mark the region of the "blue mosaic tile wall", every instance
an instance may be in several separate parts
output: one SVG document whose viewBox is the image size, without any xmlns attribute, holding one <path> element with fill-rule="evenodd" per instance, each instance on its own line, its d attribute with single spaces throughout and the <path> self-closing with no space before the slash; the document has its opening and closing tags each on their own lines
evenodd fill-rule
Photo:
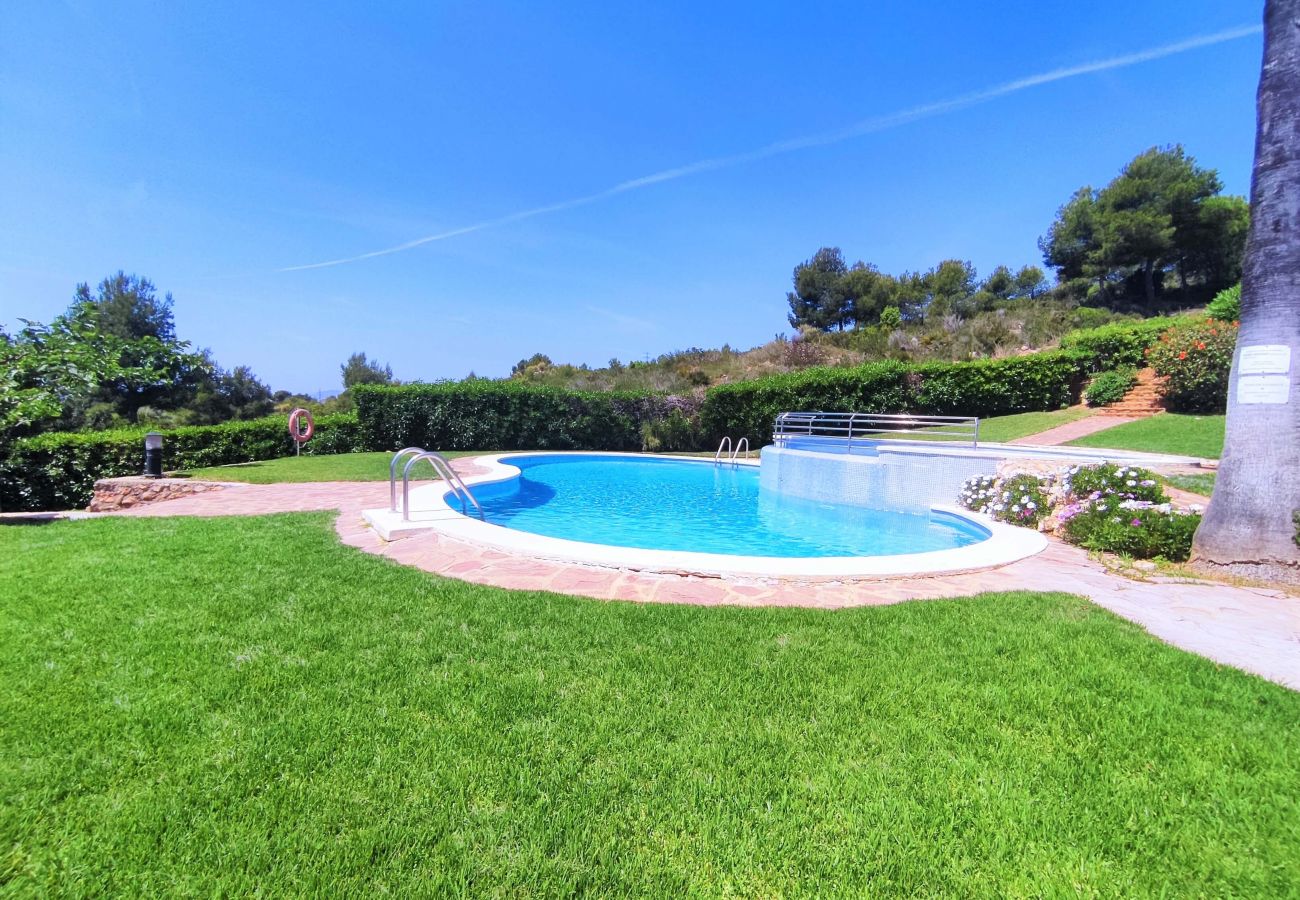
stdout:
<svg viewBox="0 0 1300 900">
<path fill-rule="evenodd" d="M 762 449 L 760 483 L 762 490 L 824 502 L 924 513 L 934 504 L 955 504 L 963 483 L 974 475 L 994 475 L 998 462 L 996 458 L 934 453 L 894 452 L 883 448 L 875 456 L 819 453 L 770 446 Z"/>
</svg>

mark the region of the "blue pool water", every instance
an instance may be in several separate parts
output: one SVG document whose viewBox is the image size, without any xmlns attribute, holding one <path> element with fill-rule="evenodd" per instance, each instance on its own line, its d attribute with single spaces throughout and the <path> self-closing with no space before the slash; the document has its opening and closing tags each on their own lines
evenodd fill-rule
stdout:
<svg viewBox="0 0 1300 900">
<path fill-rule="evenodd" d="M 821 503 L 760 492 L 758 468 L 672 460 L 609 456 L 534 455 L 506 460 L 521 470 L 521 478 L 473 488 L 490 523 L 557 538 L 626 547 L 769 557 L 842 557 L 887 555 L 949 549 L 983 541 L 989 533 L 965 519 L 940 513 L 919 515 Z"/>
</svg>

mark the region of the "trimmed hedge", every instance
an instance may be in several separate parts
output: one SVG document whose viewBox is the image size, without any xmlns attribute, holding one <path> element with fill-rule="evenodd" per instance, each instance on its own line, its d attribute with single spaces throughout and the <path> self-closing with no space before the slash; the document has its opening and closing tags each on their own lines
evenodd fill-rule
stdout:
<svg viewBox="0 0 1300 900">
<path fill-rule="evenodd" d="M 1076 401 L 1090 357 L 1071 352 L 1056 351 L 998 360 L 984 360 L 965 363 L 933 363 L 911 366 L 896 362 L 879 362 L 851 368 L 819 368 L 710 388 L 700 416 L 706 446 L 714 445 L 725 435 L 748 438 L 751 444 L 767 443 L 777 414 L 796 410 L 883 413 L 908 412 L 920 415 L 964 415 L 985 417 L 1063 408 Z"/>
<path fill-rule="evenodd" d="M 82 433 L 49 433 L 15 441 L 0 480 L 0 503 L 5 511 L 84 508 L 90 501 L 95 479 L 141 473 L 143 464 L 143 438 L 148 428 Z M 290 455 L 294 452 L 284 416 L 277 416 L 210 426 L 190 426 L 164 431 L 163 464 L 167 471 L 256 461 Z M 314 438 L 303 446 L 303 454 L 323 455 L 364 449 L 356 416 L 350 413 L 318 417 Z"/>
<path fill-rule="evenodd" d="M 647 392 L 609 392 L 579 391 L 507 381 L 475 381 L 385 386 L 359 386 L 353 389 L 363 444 L 372 449 L 394 450 L 411 445 L 442 450 L 519 450 L 523 449 L 636 451 L 642 449 L 642 426 L 668 416 L 673 409 L 682 410 L 689 401 Z"/>
<path fill-rule="evenodd" d="M 1090 374 L 1126 367 L 1140 368 L 1146 365 L 1144 351 L 1155 343 L 1162 333 L 1184 320 L 1179 317 L 1156 317 L 1148 319 L 1118 322 L 1095 328 L 1071 332 L 1060 340 L 1060 349 L 1087 355 Z"/>
</svg>

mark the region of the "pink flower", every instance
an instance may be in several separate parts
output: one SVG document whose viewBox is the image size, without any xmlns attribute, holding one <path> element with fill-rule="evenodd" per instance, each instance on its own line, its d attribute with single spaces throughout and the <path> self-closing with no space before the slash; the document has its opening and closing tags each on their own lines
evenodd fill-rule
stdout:
<svg viewBox="0 0 1300 900">
<path fill-rule="evenodd" d="M 1131 521 L 1131 526 L 1136 527 L 1142 524 L 1140 519 L 1136 519 L 1136 518 Z"/>
</svg>

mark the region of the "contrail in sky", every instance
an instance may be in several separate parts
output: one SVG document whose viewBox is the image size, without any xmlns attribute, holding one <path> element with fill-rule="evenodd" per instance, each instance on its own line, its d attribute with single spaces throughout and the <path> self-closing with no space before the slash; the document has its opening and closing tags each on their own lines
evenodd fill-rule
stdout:
<svg viewBox="0 0 1300 900">
<path fill-rule="evenodd" d="M 779 141 L 750 151 L 702 160 L 622 182 L 599 192 L 525 210 L 415 239 L 395 246 L 337 259 L 282 268 L 281 273 L 336 266 L 401 252 L 427 244 L 524 220 L 587 205 L 651 185 L 756 161 L 801 150 L 825 146 L 978 105 L 1031 88 L 1090 74 L 1123 68 L 1262 33 L 1261 25 L 1246 25 L 1130 54 L 1040 73 L 984 89 L 858 122 L 843 128 Z"/>
</svg>

